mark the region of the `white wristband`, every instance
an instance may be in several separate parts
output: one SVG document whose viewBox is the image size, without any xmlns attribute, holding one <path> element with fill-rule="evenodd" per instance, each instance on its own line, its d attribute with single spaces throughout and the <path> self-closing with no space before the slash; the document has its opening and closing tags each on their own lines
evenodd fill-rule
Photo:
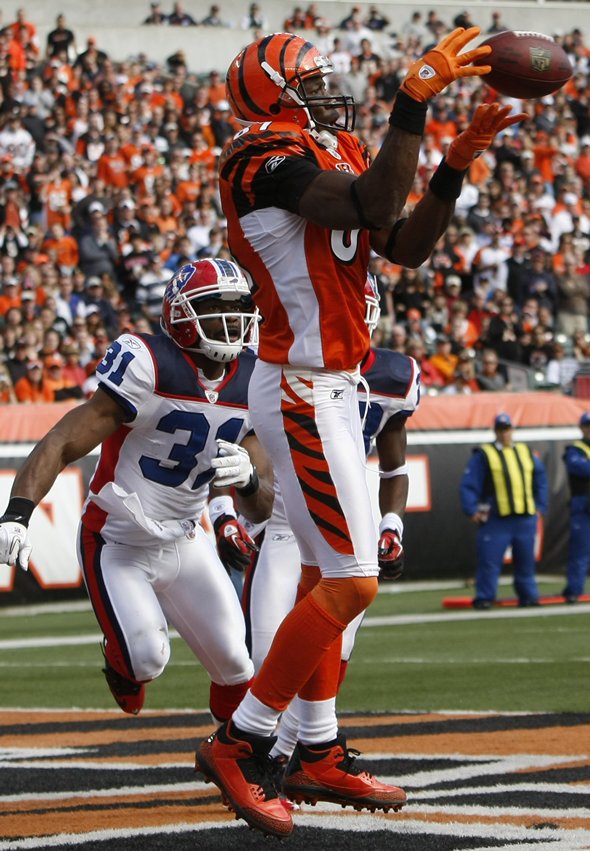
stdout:
<svg viewBox="0 0 590 851">
<path fill-rule="evenodd" d="M 407 475 L 409 470 L 407 462 L 404 463 L 404 464 L 394 469 L 385 471 L 379 468 L 379 474 L 380 478 L 388 479 L 394 477 L 403 475 Z"/>
<path fill-rule="evenodd" d="M 208 513 L 211 524 L 214 525 L 215 521 L 223 514 L 225 514 L 233 517 L 237 517 L 232 497 L 228 495 L 224 495 L 222 496 L 215 497 L 208 503 Z"/>
<path fill-rule="evenodd" d="M 387 512 L 382 518 L 379 525 L 379 533 L 382 534 L 385 529 L 390 529 L 396 532 L 401 542 L 403 535 L 403 522 L 399 515 L 393 512 Z"/>
</svg>

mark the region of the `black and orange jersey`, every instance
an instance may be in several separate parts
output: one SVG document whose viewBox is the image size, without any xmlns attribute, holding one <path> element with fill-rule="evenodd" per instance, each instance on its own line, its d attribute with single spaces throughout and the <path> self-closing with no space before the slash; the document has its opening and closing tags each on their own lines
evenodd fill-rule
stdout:
<svg viewBox="0 0 590 851">
<path fill-rule="evenodd" d="M 364 289 L 370 252 L 369 235 L 366 230 L 339 231 L 313 224 L 298 214 L 299 202 L 305 190 L 322 170 L 336 170 L 359 175 L 369 166 L 366 150 L 356 137 L 346 132 L 338 133 L 336 147 L 322 147 L 311 132 L 291 123 L 268 122 L 249 126 L 228 141 L 220 158 L 220 188 L 223 208 L 228 224 L 229 245 L 233 256 L 252 279 L 254 298 L 263 318 L 260 330 L 259 357 L 265 361 L 336 370 L 355 369 L 369 348 L 369 335 L 365 320 Z"/>
</svg>

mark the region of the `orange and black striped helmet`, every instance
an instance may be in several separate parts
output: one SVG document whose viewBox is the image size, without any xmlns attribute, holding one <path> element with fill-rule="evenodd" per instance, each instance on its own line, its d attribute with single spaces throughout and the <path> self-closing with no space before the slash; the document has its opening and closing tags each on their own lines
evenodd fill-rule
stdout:
<svg viewBox="0 0 590 851">
<path fill-rule="evenodd" d="M 244 48 L 232 62 L 228 70 L 226 80 L 227 95 L 235 116 L 244 122 L 284 121 L 295 123 L 302 127 L 322 127 L 331 130 L 352 130 L 354 126 L 354 99 L 348 96 L 328 94 L 327 90 L 306 94 L 305 83 L 313 79 L 324 78 L 333 72 L 332 62 L 322 55 L 314 45 L 299 36 L 287 33 L 276 33 L 264 37 Z M 324 112 L 334 115 L 334 121 L 322 119 Z"/>
</svg>

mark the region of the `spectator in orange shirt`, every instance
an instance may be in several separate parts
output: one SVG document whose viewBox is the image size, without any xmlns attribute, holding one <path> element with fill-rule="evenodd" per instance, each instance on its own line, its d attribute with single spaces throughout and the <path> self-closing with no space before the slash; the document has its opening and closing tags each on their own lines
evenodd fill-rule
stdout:
<svg viewBox="0 0 590 851">
<path fill-rule="evenodd" d="M 49 229 L 47 236 L 42 244 L 42 249 L 48 253 L 51 258 L 58 266 L 63 267 L 73 268 L 78 265 L 79 259 L 79 253 L 78 244 L 75 238 L 65 232 L 61 223 L 54 223 Z"/>
<path fill-rule="evenodd" d="M 143 161 L 143 165 L 130 175 L 130 180 L 137 192 L 140 199 L 154 193 L 154 186 L 156 179 L 164 174 L 164 167 L 158 161 L 158 155 L 156 149 L 151 145 L 144 145 L 141 150 Z"/>
<path fill-rule="evenodd" d="M 426 123 L 425 134 L 431 134 L 440 150 L 442 146 L 443 139 L 454 139 L 457 135 L 457 128 L 455 122 L 451 119 L 448 108 L 443 104 L 437 108 L 434 106 L 434 116 Z"/>
<path fill-rule="evenodd" d="M 2 284 L 2 290 L 0 294 L 0 317 L 4 317 L 8 310 L 12 308 L 20 308 L 21 304 L 21 300 L 19 280 L 16 276 L 3 277 Z"/>
<path fill-rule="evenodd" d="M 439 335 L 436 339 L 434 354 L 430 358 L 430 362 L 443 377 L 443 381 L 445 386 L 449 384 L 454 380 L 455 372 L 459 360 L 458 355 L 452 353 L 452 344 L 450 338 L 445 335 Z"/>
<path fill-rule="evenodd" d="M 79 399 L 83 398 L 82 386 L 78 384 L 70 378 L 63 374 L 64 360 L 62 356 L 58 354 L 54 354 L 45 358 L 44 364 L 45 368 L 45 375 L 44 380 L 46 385 L 50 388 L 53 393 L 53 400 L 57 402 L 72 399 Z"/>
<path fill-rule="evenodd" d="M 227 99 L 225 84 L 218 70 L 212 70 L 208 76 L 208 81 L 207 98 L 209 103 L 213 106 L 217 106 L 218 103 Z"/>
<path fill-rule="evenodd" d="M 106 186 L 111 187 L 116 190 L 122 190 L 128 187 L 129 181 L 127 170 L 127 163 L 119 148 L 119 143 L 117 137 L 111 133 L 105 136 L 105 150 L 98 160 L 97 167 L 97 177 L 104 182 Z"/>
<path fill-rule="evenodd" d="M 42 362 L 38 360 L 28 362 L 26 374 L 20 379 L 16 383 L 14 388 L 16 397 L 19 403 L 50 403 L 54 401 L 54 394 L 52 389 L 48 384 L 43 374 L 43 366 Z"/>
<path fill-rule="evenodd" d="M 16 38 L 22 27 L 25 29 L 29 38 L 34 45 L 39 49 L 39 40 L 36 25 L 26 19 L 26 13 L 24 8 L 18 8 L 16 14 L 16 18 L 14 22 L 8 25 L 7 29 L 11 31 L 14 38 Z"/>
<path fill-rule="evenodd" d="M 56 224 L 60 225 L 64 230 L 68 230 L 71 226 L 71 210 L 73 185 L 69 179 L 62 177 L 58 167 L 48 175 L 48 180 L 42 193 L 45 204 L 45 214 L 47 226 L 50 228 Z"/>
</svg>

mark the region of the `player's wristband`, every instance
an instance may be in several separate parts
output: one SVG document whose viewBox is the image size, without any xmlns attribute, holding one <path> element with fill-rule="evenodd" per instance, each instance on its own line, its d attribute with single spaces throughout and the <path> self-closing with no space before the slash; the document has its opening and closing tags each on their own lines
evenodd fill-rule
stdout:
<svg viewBox="0 0 590 851">
<path fill-rule="evenodd" d="M 232 497 L 227 495 L 214 497 L 208 504 L 208 512 L 210 521 L 213 526 L 218 518 L 223 515 L 234 517 L 237 517 Z"/>
<path fill-rule="evenodd" d="M 379 477 L 383 479 L 387 479 L 392 478 L 403 475 L 407 475 L 409 471 L 408 463 L 406 462 L 395 469 L 389 470 L 383 470 L 379 467 Z"/>
<path fill-rule="evenodd" d="M 444 157 L 429 181 L 429 188 L 436 197 L 444 201 L 454 201 L 460 196 L 462 189 L 463 182 L 468 170 L 460 171 L 455 169 L 448 165 Z"/>
<path fill-rule="evenodd" d="M 426 102 L 422 103 L 415 100 L 403 91 L 398 90 L 395 97 L 395 101 L 389 119 L 390 126 L 402 129 L 412 134 L 422 136 L 424 132 L 426 117 L 428 106 Z"/>
<path fill-rule="evenodd" d="M 400 542 L 402 541 L 404 527 L 403 522 L 399 515 L 393 512 L 389 512 L 382 516 L 379 526 L 379 534 L 382 534 L 384 530 L 389 529 L 394 530 L 398 535 Z"/>
<path fill-rule="evenodd" d="M 239 495 L 243 497 L 248 497 L 256 493 L 259 488 L 259 479 L 256 468 L 253 464 L 250 479 L 245 486 L 240 488 L 236 486 L 236 490 Z"/>
<path fill-rule="evenodd" d="M 28 528 L 28 526 L 32 513 L 35 508 L 35 502 L 26 498 L 16 497 L 12 497 L 9 501 L 7 508 L 1 519 L 3 521 L 10 521 L 17 522 Z"/>
</svg>

